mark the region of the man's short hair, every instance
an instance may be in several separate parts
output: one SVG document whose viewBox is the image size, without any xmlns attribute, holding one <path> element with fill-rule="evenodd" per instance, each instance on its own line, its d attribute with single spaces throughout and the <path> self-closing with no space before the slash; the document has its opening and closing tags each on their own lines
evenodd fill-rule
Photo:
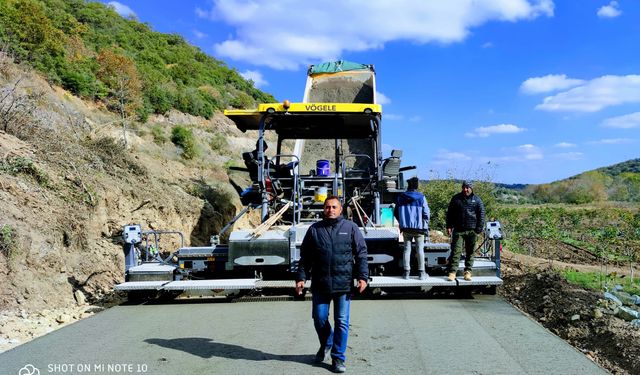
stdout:
<svg viewBox="0 0 640 375">
<path fill-rule="evenodd" d="M 417 189 L 419 185 L 419 178 L 417 177 L 412 177 L 407 180 L 408 188 L 411 189 Z"/>
<path fill-rule="evenodd" d="M 331 195 L 326 198 L 324 202 L 326 203 L 327 201 L 332 200 L 337 200 L 340 204 L 341 206 L 342 204 L 339 197 L 334 195 Z"/>
</svg>

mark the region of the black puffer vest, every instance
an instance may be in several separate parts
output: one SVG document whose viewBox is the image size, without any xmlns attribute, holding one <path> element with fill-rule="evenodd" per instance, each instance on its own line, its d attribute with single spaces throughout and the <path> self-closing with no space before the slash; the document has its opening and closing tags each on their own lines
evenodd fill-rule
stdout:
<svg viewBox="0 0 640 375">
<path fill-rule="evenodd" d="M 353 278 L 368 280 L 367 249 L 364 239 L 355 223 L 341 217 L 334 220 L 326 219 L 311 225 L 306 234 L 301 247 L 301 256 L 298 271 L 298 280 L 311 280 L 311 291 L 323 293 L 331 293 L 350 292 Z M 354 263 L 357 267 L 354 270 Z"/>
</svg>

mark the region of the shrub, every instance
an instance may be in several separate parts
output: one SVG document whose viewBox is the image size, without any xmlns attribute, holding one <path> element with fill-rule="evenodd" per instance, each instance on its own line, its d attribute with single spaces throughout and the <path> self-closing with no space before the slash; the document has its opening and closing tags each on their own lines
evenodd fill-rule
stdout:
<svg viewBox="0 0 640 375">
<path fill-rule="evenodd" d="M 83 142 L 85 147 L 87 147 L 91 152 L 93 168 L 98 168 L 107 172 L 113 175 L 118 175 L 123 170 L 128 171 L 137 175 L 146 175 L 147 171 L 126 152 L 123 144 L 110 137 L 103 137 L 93 140 L 90 139 Z"/>
<path fill-rule="evenodd" d="M 9 224 L 5 224 L 0 227 L 0 253 L 4 255 L 7 259 L 11 258 L 14 252 L 16 244 L 15 245 L 14 233 L 13 229 Z"/>
<path fill-rule="evenodd" d="M 172 107 L 174 99 L 173 92 L 168 85 L 153 85 L 144 91 L 144 93 L 155 113 L 160 114 L 164 114 L 168 112 Z"/>
<path fill-rule="evenodd" d="M 228 142 L 226 138 L 222 134 L 218 133 L 213 136 L 209 143 L 209 145 L 213 151 L 217 151 L 221 153 L 225 151 L 227 151 L 226 150 L 228 146 Z"/>
<path fill-rule="evenodd" d="M 251 96 L 244 92 L 239 91 L 235 95 L 235 97 L 231 100 L 229 104 L 232 106 L 236 108 L 240 108 L 245 109 L 255 106 L 255 101 Z"/>
<path fill-rule="evenodd" d="M 235 159 L 231 158 L 224 163 L 223 168 L 228 172 L 231 167 L 244 167 L 244 165 L 239 161 Z"/>
<path fill-rule="evenodd" d="M 443 231 L 447 228 L 445 228 L 446 212 L 451 198 L 457 191 L 458 184 L 453 180 L 431 180 L 422 186 L 421 191 L 425 194 L 431 213 L 430 228 Z"/>
<path fill-rule="evenodd" d="M 163 127 L 159 125 L 155 125 L 151 127 L 151 133 L 153 137 L 153 139 L 155 143 L 160 145 L 164 144 L 167 140 Z"/>
<path fill-rule="evenodd" d="M 91 73 L 70 69 L 60 72 L 62 84 L 66 89 L 79 96 L 86 98 L 93 98 L 96 91 L 95 84 L 96 78 Z"/>
<path fill-rule="evenodd" d="M 430 228 L 443 231 L 446 229 L 446 214 L 450 200 L 456 194 L 460 192 L 460 182 L 453 179 L 445 180 L 431 180 L 421 186 L 421 191 L 425 194 L 431 213 Z M 487 221 L 492 217 L 496 199 L 494 193 L 494 183 L 480 181 L 474 183 L 473 193 L 481 198 L 485 207 L 485 220 Z"/>
<path fill-rule="evenodd" d="M 184 126 L 178 125 L 173 128 L 172 131 L 171 140 L 174 144 L 182 149 L 182 156 L 186 159 L 192 159 L 198 155 L 198 152 L 195 139 L 192 130 Z"/>
<path fill-rule="evenodd" d="M 8 158 L 4 161 L 0 161 L 0 171 L 14 175 L 21 174 L 27 175 L 33 177 L 40 186 L 44 187 L 48 187 L 50 182 L 47 174 L 45 173 L 35 165 L 31 159 L 25 157 L 17 156 Z"/>
</svg>

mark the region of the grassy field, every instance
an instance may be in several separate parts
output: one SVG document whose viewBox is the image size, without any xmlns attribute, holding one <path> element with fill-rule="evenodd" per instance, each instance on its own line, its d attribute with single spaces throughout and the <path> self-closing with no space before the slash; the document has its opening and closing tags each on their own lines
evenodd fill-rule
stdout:
<svg viewBox="0 0 640 375">
<path fill-rule="evenodd" d="M 640 205 L 618 205 L 604 204 L 599 206 L 591 205 L 585 206 L 563 205 L 528 205 L 524 206 L 510 205 L 498 205 L 490 214 L 501 221 L 507 235 L 505 244 L 511 251 L 523 253 L 531 252 L 527 244 L 532 241 L 554 242 L 570 246 L 607 261 L 616 262 L 638 261 L 640 254 Z"/>
<path fill-rule="evenodd" d="M 632 278 L 624 275 L 610 274 L 606 274 L 598 272 L 582 272 L 575 270 L 565 270 L 562 273 L 566 280 L 570 282 L 581 286 L 587 289 L 598 290 L 612 290 L 615 285 L 621 285 L 624 291 L 633 294 L 640 295 L 640 279 L 637 277 Z"/>
<path fill-rule="evenodd" d="M 631 270 L 632 266 L 637 267 L 640 257 L 640 205 L 627 203 L 623 204 L 603 203 L 605 204 L 574 205 L 549 204 L 545 205 L 497 205 L 490 214 L 501 222 L 506 234 L 504 246 L 511 251 L 539 257 L 575 263 L 600 265 L 604 267 L 611 265 Z M 569 281 L 587 288 L 599 290 L 608 289 L 619 283 L 627 291 L 634 294 L 640 293 L 640 285 L 637 275 L 617 275 L 604 272 L 581 272 L 574 270 L 563 271 L 564 277 Z"/>
</svg>

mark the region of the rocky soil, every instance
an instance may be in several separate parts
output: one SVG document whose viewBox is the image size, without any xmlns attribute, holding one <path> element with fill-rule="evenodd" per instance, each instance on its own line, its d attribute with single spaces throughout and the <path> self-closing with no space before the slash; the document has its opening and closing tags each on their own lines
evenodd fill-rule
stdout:
<svg viewBox="0 0 640 375">
<path fill-rule="evenodd" d="M 503 265 L 504 283 L 498 292 L 517 308 L 572 345 L 613 374 L 640 374 L 640 327 L 633 325 L 616 313 L 619 308 L 615 303 L 605 300 L 603 292 L 587 290 L 568 282 L 557 272 L 558 268 L 573 266 L 566 263 L 551 263 L 540 258 L 517 256 L 506 251 Z"/>
</svg>

